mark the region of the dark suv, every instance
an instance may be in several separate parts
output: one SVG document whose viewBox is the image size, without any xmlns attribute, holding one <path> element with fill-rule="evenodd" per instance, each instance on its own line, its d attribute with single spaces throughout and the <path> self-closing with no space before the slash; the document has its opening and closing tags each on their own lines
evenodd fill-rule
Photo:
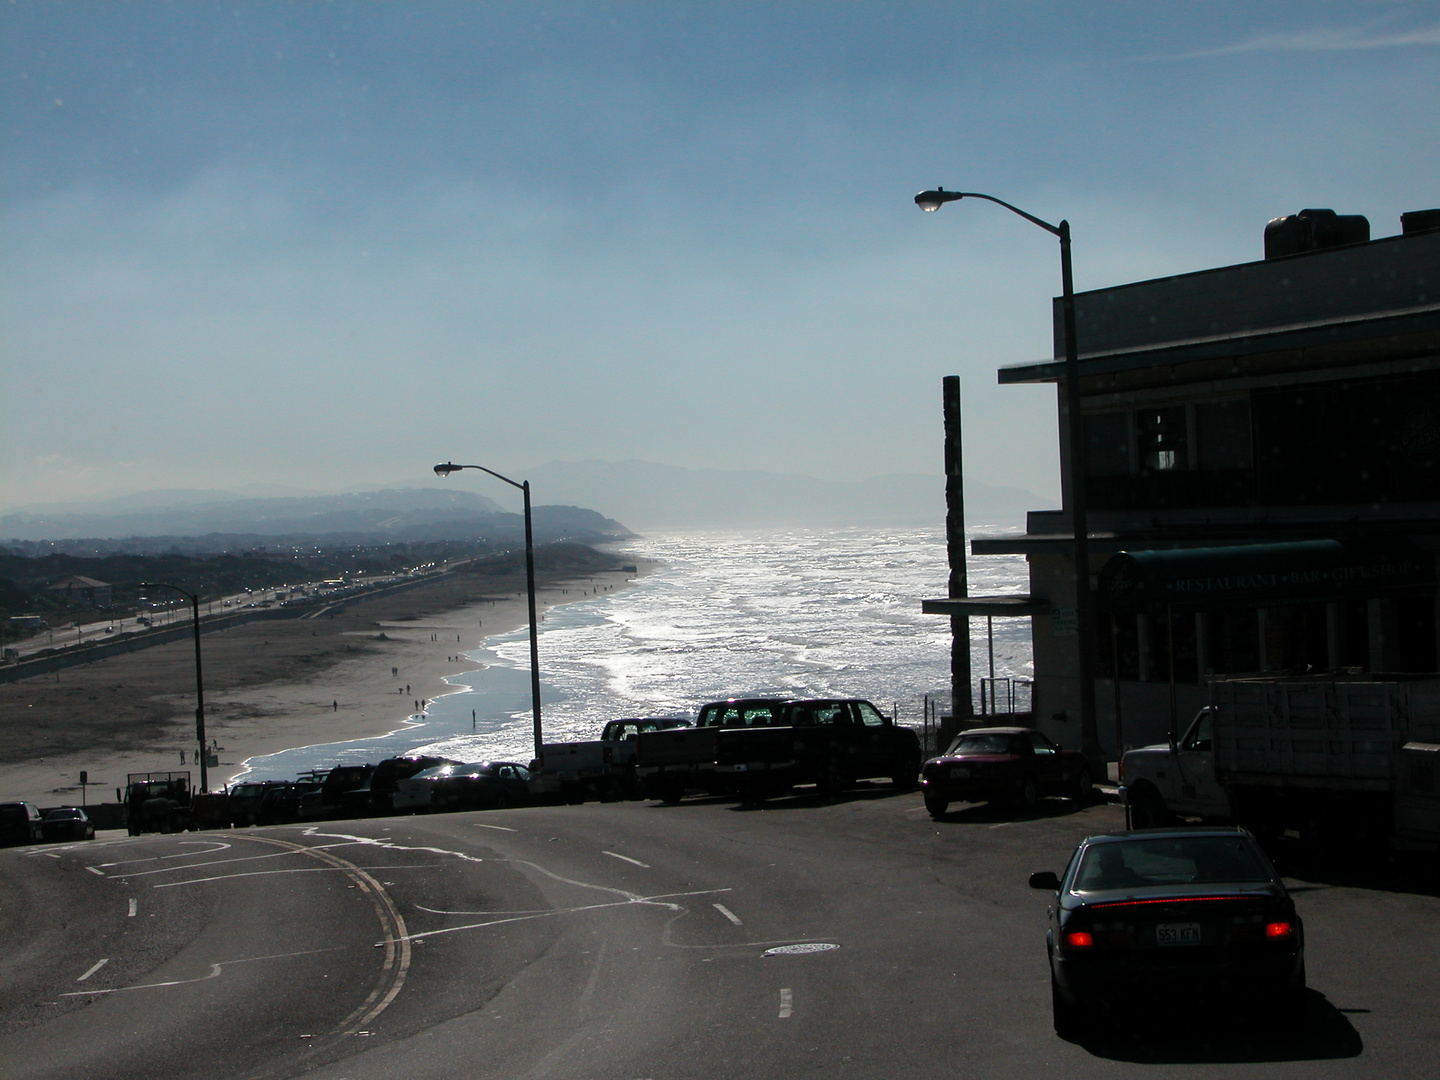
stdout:
<svg viewBox="0 0 1440 1080">
<path fill-rule="evenodd" d="M 43 840 L 42 816 L 37 808 L 28 802 L 20 801 L 0 804 L 0 846 L 8 846 L 38 843 Z"/>
</svg>

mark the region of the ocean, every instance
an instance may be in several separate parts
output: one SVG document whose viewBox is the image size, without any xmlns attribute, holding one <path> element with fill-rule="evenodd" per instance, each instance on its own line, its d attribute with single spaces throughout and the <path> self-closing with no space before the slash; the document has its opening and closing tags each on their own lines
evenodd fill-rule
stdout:
<svg viewBox="0 0 1440 1080">
<path fill-rule="evenodd" d="M 554 607 L 542 619 L 539 638 L 544 741 L 594 739 L 606 720 L 630 716 L 691 716 L 706 701 L 738 696 L 843 696 L 867 698 L 904 725 L 922 726 L 927 697 L 949 712 L 949 620 L 920 613 L 921 599 L 945 596 L 948 573 L 943 529 L 816 529 L 680 533 L 649 537 L 611 546 L 616 555 L 654 560 L 658 568 L 627 587 Z M 249 779 L 289 779 L 303 771 L 421 751 L 469 761 L 493 759 L 529 761 L 533 754 L 527 629 L 522 627 L 466 654 L 486 666 L 447 679 L 454 691 L 432 701 L 422 723 L 396 716 L 398 730 L 387 736 L 300 748 L 251 760 Z M 1028 618 L 994 621 L 994 667 L 1003 711 L 1009 679 L 1022 683 L 1032 675 Z M 1020 556 L 971 556 L 967 566 L 971 594 L 1020 593 L 1027 588 L 1026 564 Z M 972 672 L 977 682 L 991 670 L 985 619 L 972 619 Z"/>
</svg>

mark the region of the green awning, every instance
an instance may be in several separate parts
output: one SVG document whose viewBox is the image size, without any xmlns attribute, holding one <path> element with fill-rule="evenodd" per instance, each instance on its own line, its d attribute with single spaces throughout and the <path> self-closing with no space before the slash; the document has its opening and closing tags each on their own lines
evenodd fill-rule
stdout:
<svg viewBox="0 0 1440 1080">
<path fill-rule="evenodd" d="M 1120 552 L 1109 559 L 1099 577 L 1099 603 L 1102 610 L 1113 613 L 1163 612 L 1167 607 L 1195 609 L 1321 601 L 1353 596 L 1369 596 L 1399 590 L 1432 588 L 1435 581 L 1434 557 L 1404 539 L 1387 540 L 1315 540 L 1227 547 Z"/>
</svg>

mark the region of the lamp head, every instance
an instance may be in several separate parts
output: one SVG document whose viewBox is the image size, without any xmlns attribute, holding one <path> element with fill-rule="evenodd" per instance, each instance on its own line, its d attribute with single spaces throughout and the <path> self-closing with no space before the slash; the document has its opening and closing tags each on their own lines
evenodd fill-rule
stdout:
<svg viewBox="0 0 1440 1080">
<path fill-rule="evenodd" d="M 437 476 L 445 477 L 453 472 L 458 471 L 462 468 L 452 463 L 443 463 L 434 466 L 434 471 Z"/>
<path fill-rule="evenodd" d="M 945 203 L 962 199 L 964 194 L 956 192 L 948 192 L 941 188 L 932 190 L 923 191 L 915 196 L 914 201 L 921 209 L 927 212 L 933 212 L 937 210 Z"/>
</svg>

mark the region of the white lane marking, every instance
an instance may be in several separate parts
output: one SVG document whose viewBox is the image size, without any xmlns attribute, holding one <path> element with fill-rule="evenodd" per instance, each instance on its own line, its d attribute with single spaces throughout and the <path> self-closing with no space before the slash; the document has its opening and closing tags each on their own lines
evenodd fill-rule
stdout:
<svg viewBox="0 0 1440 1080">
<path fill-rule="evenodd" d="M 129 899 L 128 917 L 132 917 L 136 916 L 138 909 L 138 900 L 134 898 Z"/>
<path fill-rule="evenodd" d="M 501 831 L 505 831 L 514 833 L 518 833 L 519 829 L 495 825 L 480 823 L 471 823 L 473 827 L 486 828 Z"/>
<path fill-rule="evenodd" d="M 104 871 L 95 866 L 86 866 L 86 869 L 90 872 L 99 876 L 106 876 Z"/>
<path fill-rule="evenodd" d="M 220 977 L 224 969 L 235 965 L 341 951 L 340 946 L 244 958 L 210 964 L 210 973 L 196 978 L 170 980 L 148 984 L 143 984 L 107 989 L 70 992 L 58 996 L 94 997 L 101 995 L 124 993 L 131 991 L 166 988 L 187 985 L 210 980 Z"/>
<path fill-rule="evenodd" d="M 76 982 L 83 982 L 87 980 L 107 964 L 109 957 L 98 961 L 89 969 L 84 974 L 77 978 Z"/>
<path fill-rule="evenodd" d="M 993 825 L 988 828 L 992 830 L 1013 825 L 1017 822 L 1006 821 Z"/>
<path fill-rule="evenodd" d="M 793 998 L 791 989 L 783 987 L 780 991 L 780 1004 L 778 1016 L 779 1019 L 786 1019 L 792 1017 L 792 1012 Z"/>
<path fill-rule="evenodd" d="M 147 862 L 158 862 L 181 858 L 187 858 L 214 853 L 231 847 L 230 843 L 210 840 L 208 841 L 181 841 L 180 844 L 192 846 L 200 845 L 207 846 L 205 851 L 185 852 L 159 857 L 149 857 L 141 859 L 104 863 L 99 865 L 108 868 Z"/>
<path fill-rule="evenodd" d="M 574 907 L 513 912 L 453 911 L 427 908 L 422 905 L 416 905 L 419 910 L 445 915 L 489 916 L 488 921 L 467 924 L 408 935 L 408 940 L 420 940 L 435 936 L 505 924 L 633 905 L 647 905 L 665 908 L 677 913 L 677 918 L 687 911 L 682 905 L 666 902 L 678 898 L 715 894 L 729 889 L 715 889 L 688 893 L 663 894 L 651 897 L 642 897 L 628 894 L 622 899 Z"/>
<path fill-rule="evenodd" d="M 347 872 L 341 867 L 327 866 L 311 868 L 291 868 L 283 870 L 222 874 L 209 877 L 170 882 L 159 883 L 150 887 L 157 889 L 233 880 L 250 877 L 298 874 Z"/>
<path fill-rule="evenodd" d="M 649 864 L 644 863 L 636 859 L 610 851 L 606 850 L 601 852 L 607 855 L 627 862 L 643 868 L 650 868 Z"/>
<path fill-rule="evenodd" d="M 712 905 L 716 910 L 735 925 L 739 926 L 743 925 L 741 920 L 723 904 L 717 902 Z"/>
</svg>

